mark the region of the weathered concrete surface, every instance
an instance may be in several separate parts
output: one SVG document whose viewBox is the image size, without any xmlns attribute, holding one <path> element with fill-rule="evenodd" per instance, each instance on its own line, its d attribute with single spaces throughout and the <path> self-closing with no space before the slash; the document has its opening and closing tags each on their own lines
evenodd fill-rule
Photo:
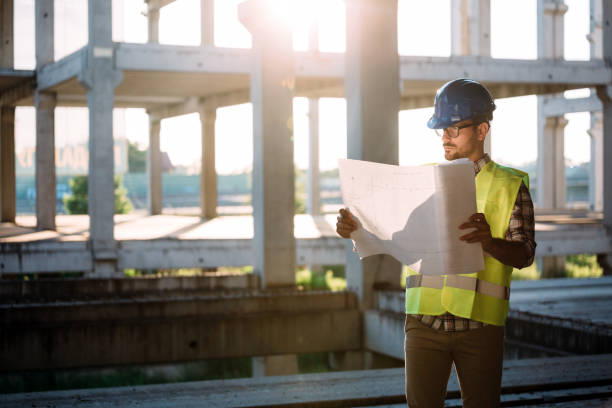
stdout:
<svg viewBox="0 0 612 408">
<path fill-rule="evenodd" d="M 400 360 L 404 360 L 404 342 L 405 334 L 404 329 L 405 313 L 373 310 L 368 310 L 364 312 L 364 346 L 368 349 Z"/>
<path fill-rule="evenodd" d="M 201 163 L 200 186 L 200 196 L 201 218 L 210 219 L 217 216 L 217 203 L 218 199 L 216 163 L 215 144 L 215 135 L 216 109 L 202 107 L 199 113 L 201 125 Z M 207 0 L 207 4 L 212 8 L 212 2 Z M 202 2 L 202 6 L 206 5 Z"/>
<path fill-rule="evenodd" d="M 109 277 L 118 275 L 116 247 L 114 236 L 113 216 L 115 211 L 114 198 L 114 171 L 113 126 L 114 88 L 122 81 L 122 73 L 116 69 L 112 38 L 112 3 L 88 0 L 88 41 L 85 64 L 79 78 L 81 85 L 87 89 L 87 103 L 89 114 L 89 162 L 88 185 L 88 213 L 90 217 L 90 233 L 89 242 L 91 247 L 93 268 L 91 275 L 101 277 Z"/>
<path fill-rule="evenodd" d="M 55 118 L 54 113 L 56 105 L 56 93 L 36 90 L 34 100 L 36 111 L 36 149 L 35 153 L 36 159 L 35 171 L 36 175 L 36 205 L 37 229 L 55 229 L 56 201 L 55 137 Z M 36 40 L 36 67 L 38 72 L 44 67 L 53 63 L 54 59 L 54 6 L 53 2 L 36 1 L 35 6 Z"/>
<path fill-rule="evenodd" d="M 149 145 L 147 153 L 147 159 L 146 166 L 148 182 L 148 186 L 147 195 L 149 211 L 151 215 L 158 215 L 162 213 L 163 204 L 162 189 L 162 157 L 160 147 L 160 139 L 161 123 L 160 119 L 150 118 L 149 123 Z"/>
<path fill-rule="evenodd" d="M 361 349 L 361 317 L 353 294 L 347 292 L 331 293 L 306 293 L 290 292 L 231 294 L 212 296 L 195 296 L 173 299 L 145 298 L 44 303 L 8 304 L 0 307 L 0 370 L 6 372 L 42 369 L 192 361 L 197 359 L 253 356 L 341 350 Z"/>
<path fill-rule="evenodd" d="M 141 297 L 152 296 L 156 297 L 185 296 L 204 292 L 249 289 L 253 290 L 259 287 L 259 280 L 257 276 L 252 274 L 244 274 L 240 275 L 217 275 L 186 277 L 169 277 L 90 279 L 57 279 L 15 280 L 0 280 L 0 297 L 4 304 L 36 301 L 40 302 L 58 300 L 98 299 L 124 297 Z"/>
<path fill-rule="evenodd" d="M 4 395 L 0 395 L 0 402 L 7 408 L 37 405 L 61 407 L 91 407 L 103 405 L 118 405 L 126 407 L 164 407 L 168 406 L 197 407 L 295 406 L 304 407 L 335 407 L 377 405 L 405 403 L 403 368 L 284 376 L 140 386 L 103 389 L 76 390 Z M 513 407 L 517 402 L 534 403 L 551 401 L 548 390 L 558 390 L 591 387 L 591 395 L 600 398 L 610 397 L 611 388 L 595 388 L 602 385 L 609 385 L 612 381 L 612 355 L 598 355 L 513 361 L 505 363 L 502 384 L 502 398 L 513 401 Z M 447 399 L 459 398 L 459 387 L 454 374 L 449 381 Z M 589 398 L 589 394 L 583 394 L 582 398 Z"/>
<path fill-rule="evenodd" d="M 295 94 L 295 75 L 292 57 L 291 31 L 288 24 L 280 24 L 274 20 L 272 9 L 275 5 L 270 0 L 248 0 L 239 5 L 239 19 L 252 35 L 253 41 L 250 80 L 250 96 L 253 107 L 253 150 L 252 195 L 254 220 L 253 255 L 254 272 L 260 275 L 263 288 L 295 285 L 296 248 L 294 236 L 295 188 L 293 129 L 293 98 Z"/>
<path fill-rule="evenodd" d="M 0 106 L 0 222 L 14 222 L 16 217 L 16 185 L 15 162 L 15 107 L 7 106 Z"/>
<path fill-rule="evenodd" d="M 346 4 L 346 25 L 347 29 L 346 66 L 344 84 L 347 107 L 347 157 L 351 159 L 364 160 L 395 165 L 399 164 L 399 129 L 400 89 L 398 85 L 400 78 L 400 61 L 397 49 L 397 0 L 366 0 L 362 1 L 348 0 Z M 375 282 L 390 285 L 398 285 L 402 265 L 390 255 L 380 254 L 360 260 L 358 254 L 354 253 L 352 242 L 347 239 L 346 248 L 346 268 L 347 286 L 356 292 L 364 309 L 370 308 L 373 301 L 372 289 Z"/>
<path fill-rule="evenodd" d="M 114 216 L 118 269 L 133 268 L 153 269 L 164 268 L 233 266 L 253 265 L 253 218 L 249 216 L 221 216 L 211 220 L 203 220 L 199 217 L 170 215 L 146 216 L 141 212 Z M 57 220 L 57 231 L 35 231 L 36 219 L 30 216 L 17 216 L 17 224 L 0 224 L 0 273 L 39 273 L 65 271 L 88 271 L 93 268 L 90 248 L 87 243 L 88 233 L 88 216 L 72 216 L 58 215 Z M 612 243 L 602 225 L 602 214 L 582 211 L 549 211 L 536 213 L 536 226 L 537 256 L 561 255 L 585 253 L 612 253 Z M 296 239 L 296 264 L 301 265 L 325 265 L 342 264 L 346 263 L 345 242 L 335 232 L 336 214 L 317 216 L 301 214 L 294 217 L 294 235 Z"/>
<path fill-rule="evenodd" d="M 506 324 L 506 338 L 565 352 L 583 354 L 608 353 L 612 352 L 612 296 L 612 277 L 580 279 L 555 279 L 513 282 L 510 303 L 510 310 Z M 402 315 L 405 309 L 403 291 L 376 291 L 378 311 L 366 312 L 364 325 L 366 344 L 377 352 L 396 357 L 403 355 L 403 322 Z M 381 331 L 386 334 L 380 336 Z"/>
</svg>

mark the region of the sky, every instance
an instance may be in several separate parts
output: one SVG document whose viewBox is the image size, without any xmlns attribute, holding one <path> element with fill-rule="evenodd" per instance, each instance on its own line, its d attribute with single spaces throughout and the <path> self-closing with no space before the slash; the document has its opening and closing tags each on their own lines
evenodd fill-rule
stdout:
<svg viewBox="0 0 612 408">
<path fill-rule="evenodd" d="M 401 55 L 450 56 L 450 0 L 432 0 L 428 1 L 398 0 L 398 50 Z M 518 166 L 537 159 L 537 100 L 535 96 L 496 99 L 497 106 L 492 124 L 492 159 Z M 491 0 L 491 53 L 494 58 L 535 59 L 537 55 L 536 0 Z M 251 104 L 244 104 L 218 109 L 216 127 L 216 163 L 218 174 L 239 173 L 252 166 Z M 300 9 L 296 17 L 289 17 L 297 28 L 293 36 L 295 50 L 306 50 L 308 25 L 316 15 L 319 21 L 320 33 L 319 49 L 324 52 L 344 52 L 346 43 L 344 5 L 343 0 L 308 0 L 315 11 Z M 409 165 L 444 161 L 441 143 L 425 125 L 432 108 L 403 111 L 399 112 L 400 164 Z M 196 173 L 200 155 L 200 126 L 198 114 L 192 114 L 163 120 L 161 127 L 161 149 L 168 152 L 173 164 L 188 166 Z M 337 167 L 337 159 L 346 157 L 346 101 L 341 98 L 320 98 L 320 168 L 326 170 Z M 61 58 L 87 44 L 87 2 L 83 0 L 55 0 L 55 59 Z M 179 0 L 161 9 L 160 18 L 160 42 L 165 44 L 200 45 L 199 0 Z M 113 40 L 143 44 L 147 40 L 146 8 L 142 0 L 113 0 Z M 589 2 L 582 0 L 564 0 L 569 8 L 565 16 L 565 58 L 571 60 L 585 60 L 589 58 L 589 44 L 586 37 L 589 31 Z M 251 35 L 237 20 L 237 4 L 244 0 L 215 0 L 215 46 L 245 48 L 251 47 Z M 26 69 L 34 68 L 34 0 L 15 0 L 15 68 Z M 590 138 L 586 132 L 590 123 L 589 113 L 566 114 L 569 122 L 565 129 L 565 157 L 570 163 L 578 164 L 590 161 Z M 87 141 L 87 109 L 57 108 L 56 113 L 56 146 Z M 115 109 L 117 136 L 124 136 L 145 148 L 148 144 L 148 118 L 144 109 Z M 302 169 L 308 167 L 308 101 L 304 98 L 294 98 L 294 137 L 296 165 Z M 34 145 L 34 108 L 18 108 L 16 115 L 16 149 Z M 588 96 L 588 90 L 566 92 L 567 97 Z"/>
</svg>

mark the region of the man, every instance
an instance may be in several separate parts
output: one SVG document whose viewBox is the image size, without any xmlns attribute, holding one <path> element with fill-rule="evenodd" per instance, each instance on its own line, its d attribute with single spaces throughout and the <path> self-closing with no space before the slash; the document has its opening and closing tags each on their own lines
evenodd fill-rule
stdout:
<svg viewBox="0 0 612 408">
<path fill-rule="evenodd" d="M 438 90 L 435 99 L 435 110 L 427 125 L 441 136 L 446 160 L 467 158 L 473 162 L 476 175 L 476 195 L 478 211 L 457 228 L 472 229 L 460 238 L 464 241 L 482 245 L 486 269 L 471 274 L 442 276 L 424 276 L 413 273 L 407 277 L 406 288 L 405 353 L 406 393 L 409 407 L 443 407 L 448 379 L 454 362 L 459 381 L 464 407 L 499 407 L 503 353 L 503 328 L 508 309 L 512 267 L 522 268 L 532 264 L 535 251 L 533 205 L 528 188 L 528 176 L 523 172 L 495 164 L 484 151 L 484 145 L 495 105 L 487 89 L 477 82 L 466 79 L 457 79 L 447 83 Z M 338 218 L 337 233 L 346 239 L 359 225 L 348 209 L 342 209 Z"/>
</svg>

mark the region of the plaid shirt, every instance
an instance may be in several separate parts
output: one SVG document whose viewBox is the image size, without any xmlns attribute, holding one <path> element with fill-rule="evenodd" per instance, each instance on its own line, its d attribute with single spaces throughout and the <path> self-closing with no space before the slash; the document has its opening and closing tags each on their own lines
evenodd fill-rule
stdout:
<svg viewBox="0 0 612 408">
<path fill-rule="evenodd" d="M 529 255 L 527 261 L 523 267 L 530 265 L 533 261 L 536 245 L 534 237 L 534 216 L 533 203 L 531 199 L 529 191 L 523 182 L 520 187 L 512 212 L 508 228 L 506 232 L 505 239 L 509 241 L 519 242 L 523 242 Z M 434 329 L 449 332 L 463 331 L 480 328 L 487 325 L 485 323 L 452 315 L 448 312 L 439 316 L 423 315 L 411 315 L 425 325 Z M 474 167 L 476 175 L 491 160 L 487 153 L 484 157 L 474 162 Z"/>
</svg>

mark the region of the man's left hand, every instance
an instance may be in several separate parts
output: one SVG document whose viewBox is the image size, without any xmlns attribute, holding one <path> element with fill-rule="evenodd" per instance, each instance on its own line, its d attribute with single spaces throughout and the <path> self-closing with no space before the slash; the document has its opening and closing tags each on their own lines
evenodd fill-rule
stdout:
<svg viewBox="0 0 612 408">
<path fill-rule="evenodd" d="M 464 223 L 459 226 L 459 229 L 475 228 L 476 230 L 460 237 L 460 239 L 469 243 L 475 243 L 480 242 L 484 251 L 488 251 L 492 245 L 493 241 L 489 225 L 486 220 L 484 213 L 474 213 L 469 217 L 469 221 Z"/>
</svg>

